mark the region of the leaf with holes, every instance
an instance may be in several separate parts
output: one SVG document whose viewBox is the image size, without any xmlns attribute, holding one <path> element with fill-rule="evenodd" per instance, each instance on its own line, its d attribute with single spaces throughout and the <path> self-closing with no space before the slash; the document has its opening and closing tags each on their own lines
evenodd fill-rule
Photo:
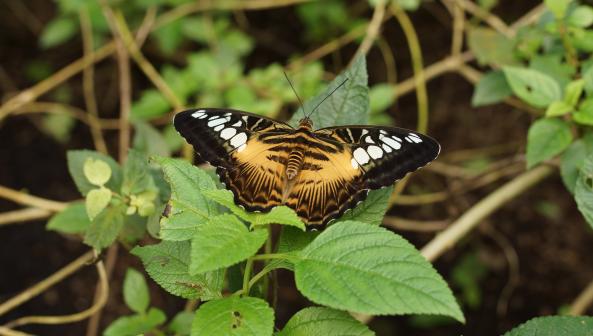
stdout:
<svg viewBox="0 0 593 336">
<path fill-rule="evenodd" d="M 336 336 L 348 335 L 351 336 L 371 336 L 376 335 L 368 327 L 355 319 L 351 315 L 346 312 L 323 307 L 310 307 L 301 310 L 291 317 L 285 326 L 276 336 L 304 336 L 313 335 Z"/>
<path fill-rule="evenodd" d="M 221 270 L 192 275 L 189 274 L 189 268 L 191 247 L 189 241 L 178 242 L 168 241 L 162 241 L 158 244 L 140 247 L 140 246 L 135 247 L 131 252 L 141 259 L 146 271 L 154 281 L 170 293 L 177 296 L 188 299 L 199 299 L 205 301 L 221 297 L 221 292 L 224 280 L 224 272 Z"/>
<path fill-rule="evenodd" d="M 245 336 L 271 336 L 273 332 L 274 322 L 274 312 L 263 299 L 251 297 L 242 297 L 233 296 L 222 299 L 210 301 L 200 306 L 195 315 L 192 325 L 191 336 L 208 335 L 217 335 L 224 336 L 228 335 Z"/>
<path fill-rule="evenodd" d="M 530 105 L 541 108 L 546 107 L 553 102 L 562 98 L 562 92 L 557 82 L 545 73 L 533 69 L 505 66 L 503 70 L 507 80 L 514 94 Z"/>
<path fill-rule="evenodd" d="M 245 225 L 235 216 L 228 214 L 224 214 L 210 218 L 205 224 L 197 226 L 195 234 L 192 240 L 191 257 L 191 261 L 189 267 L 190 274 L 202 273 L 230 266 L 248 258 L 256 253 L 266 240 L 268 236 L 268 230 L 264 229 L 257 229 L 253 231 L 249 231 Z"/>
<path fill-rule="evenodd" d="M 571 144 L 573 137 L 569 124 L 560 119 L 550 119 L 547 118 L 538 120 L 532 124 L 528 132 L 527 147 L 527 167 L 530 168 L 543 161 L 551 158 L 565 150 Z"/>
<path fill-rule="evenodd" d="M 295 260 L 295 276 L 297 287 L 301 293 L 314 302 L 337 309 L 375 315 L 432 314 L 450 316 L 463 323 L 464 317 L 450 290 L 442 278 L 411 244 L 401 237 L 385 229 L 360 222 L 346 221 L 331 226 L 323 232 L 301 252 Z"/>
<path fill-rule="evenodd" d="M 540 317 L 532 319 L 504 334 L 504 336 L 591 336 L 593 328 L 593 317 L 589 317 L 581 316 L 577 317 L 565 316 L 550 316 L 546 317 Z"/>
</svg>

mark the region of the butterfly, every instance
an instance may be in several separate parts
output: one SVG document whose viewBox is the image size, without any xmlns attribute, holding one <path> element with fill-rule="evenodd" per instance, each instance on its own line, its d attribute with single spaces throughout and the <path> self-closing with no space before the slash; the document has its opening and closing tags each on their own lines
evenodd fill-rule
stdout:
<svg viewBox="0 0 593 336">
<path fill-rule="evenodd" d="M 369 191 L 391 185 L 408 173 L 414 171 L 435 159 L 440 151 L 439 142 L 425 135 L 403 128 L 358 125 L 331 127 L 314 130 L 311 119 L 305 115 L 296 129 L 282 122 L 251 113 L 228 109 L 212 108 L 201 108 L 183 111 L 174 116 L 174 127 L 194 148 L 199 157 L 214 166 L 223 184 L 233 192 L 235 203 L 250 211 L 266 212 L 279 205 L 285 205 L 293 209 L 309 228 L 322 228 L 331 220 L 337 218 L 366 198 Z"/>
</svg>

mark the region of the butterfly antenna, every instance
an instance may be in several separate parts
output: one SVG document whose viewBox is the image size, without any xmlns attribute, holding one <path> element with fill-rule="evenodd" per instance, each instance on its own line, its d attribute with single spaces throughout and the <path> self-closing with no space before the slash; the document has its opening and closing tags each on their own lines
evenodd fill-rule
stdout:
<svg viewBox="0 0 593 336">
<path fill-rule="evenodd" d="M 320 102 L 314 107 L 310 114 L 310 115 L 327 99 L 335 92 L 346 83 L 349 79 L 350 78 L 347 78 L 335 88 Z"/>
<path fill-rule="evenodd" d="M 284 70 L 283 72 L 287 80 L 299 102 L 301 107 L 302 112 L 306 118 L 306 115 L 304 109 L 304 105 L 302 101 L 294 87 L 287 74 Z"/>
</svg>

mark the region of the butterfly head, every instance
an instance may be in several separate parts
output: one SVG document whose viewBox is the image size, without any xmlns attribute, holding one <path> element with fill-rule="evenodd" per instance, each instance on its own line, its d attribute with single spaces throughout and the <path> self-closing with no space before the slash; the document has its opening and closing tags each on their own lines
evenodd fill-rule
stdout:
<svg viewBox="0 0 593 336">
<path fill-rule="evenodd" d="M 299 129 L 302 129 L 311 131 L 313 127 L 313 122 L 309 117 L 305 117 L 299 121 Z"/>
</svg>

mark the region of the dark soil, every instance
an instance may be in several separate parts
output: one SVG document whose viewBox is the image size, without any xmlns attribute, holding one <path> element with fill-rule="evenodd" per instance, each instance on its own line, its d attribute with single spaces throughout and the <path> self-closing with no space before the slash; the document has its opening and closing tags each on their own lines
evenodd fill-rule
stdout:
<svg viewBox="0 0 593 336">
<path fill-rule="evenodd" d="M 555 174 L 506 206 L 484 222 L 482 226 L 436 262 L 435 267 L 448 280 L 453 268 L 466 253 L 476 253 L 489 271 L 479 285 L 483 299 L 477 308 L 464 308 L 467 324 L 448 323 L 428 329 L 413 328 L 410 317 L 376 317 L 369 325 L 380 335 L 499 335 L 531 317 L 558 313 L 559 308 L 570 303 L 593 277 L 593 262 L 590 257 L 593 236 L 559 177 Z M 0 125 L 0 185 L 23 190 L 42 197 L 64 201 L 80 198 L 67 172 L 65 154 L 68 149 L 93 147 L 87 126 L 76 125 L 71 142 L 59 144 L 38 129 L 38 115 L 10 117 Z M 522 153 L 531 116 L 506 105 L 475 109 L 469 105 L 473 87 L 458 75 L 448 74 L 431 81 L 428 86 L 430 101 L 430 133 L 443 144 L 443 156 L 452 151 L 514 142 L 519 144 L 514 153 Z M 44 230 L 45 220 L 0 227 L 0 303 L 43 279 L 87 251 L 79 240 Z M 22 21 L 12 13 L 10 7 L 2 3 L 0 13 L 0 64 L 3 75 L 0 88 L 4 97 L 32 85 L 23 75 L 24 65 L 34 59 L 44 59 L 58 69 L 80 56 L 80 40 L 44 53 L 37 46 L 37 36 L 25 28 Z M 0 318 L 0 325 L 21 316 L 67 314 L 83 310 L 92 304 L 97 277 L 93 266 L 89 266 L 37 297 Z M 259 66 L 274 62 L 285 62 L 288 54 L 312 49 L 301 40 L 293 41 L 301 29 L 291 8 L 246 13 L 255 30 L 272 32 L 277 41 L 285 41 L 285 49 L 274 43 L 261 43 L 247 61 L 248 66 Z M 450 27 L 437 17 L 445 10 L 434 1 L 411 15 L 422 43 L 425 65 L 435 62 L 449 54 Z M 498 184 L 456 198 L 447 203 L 421 207 L 396 207 L 389 212 L 407 218 L 437 219 L 457 216 L 494 189 Z M 110 299 L 101 319 L 101 331 L 116 317 L 129 313 L 121 294 L 121 281 L 128 266 L 142 269 L 139 260 L 120 247 L 117 263 L 112 277 Z M 280 271 L 276 326 L 281 327 L 293 313 L 309 303 L 295 291 L 291 273 Z M 98 65 L 97 91 L 101 96 L 101 114 L 107 117 L 117 115 L 117 93 L 113 91 L 116 70 L 111 60 Z M 519 258 L 519 282 L 512 292 L 505 312 L 498 314 L 496 307 L 509 280 L 509 269 L 501 246 L 484 227 L 492 228 L 505 238 Z M 392 19 L 383 30 L 397 60 L 399 79 L 407 78 L 411 73 L 408 51 L 401 29 Z M 402 97 L 391 111 L 398 125 L 410 128 L 415 126 L 415 98 L 413 94 Z M 27 326 L 23 331 L 43 335 L 84 335 L 87 322 L 50 326 Z M 164 310 L 170 317 L 184 306 L 184 302 L 166 293 L 151 281 L 151 304 Z M 503 1 L 496 12 L 510 23 L 536 5 L 538 1 Z M 381 54 L 373 49 L 368 56 L 369 78 L 372 83 L 385 81 L 385 74 Z M 37 0 L 26 4 L 41 22 L 49 22 L 55 9 L 53 3 Z M 421 248 L 434 234 L 398 232 Z M 537 208 L 543 201 L 555 205 L 554 216 L 544 216 Z M 80 97 L 80 75 L 67 83 L 76 97 Z M 0 199 L 0 211 L 16 210 L 19 206 Z M 135 77 L 135 88 L 149 86 L 143 76 Z M 348 60 L 355 48 L 350 46 L 343 48 L 342 59 Z M 429 172 L 421 172 L 412 182 L 433 178 Z M 108 133 L 108 140 L 115 154 L 115 134 Z M 84 107 L 82 98 L 74 98 L 74 103 Z M 328 56 L 328 69 L 333 69 Z"/>
</svg>

